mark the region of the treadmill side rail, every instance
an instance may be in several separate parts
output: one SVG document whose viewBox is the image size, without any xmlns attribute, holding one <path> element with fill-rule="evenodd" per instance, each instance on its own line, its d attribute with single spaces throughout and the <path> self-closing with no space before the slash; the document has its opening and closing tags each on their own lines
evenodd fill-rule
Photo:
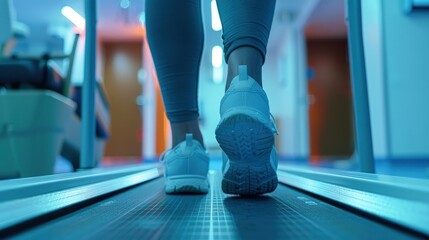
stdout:
<svg viewBox="0 0 429 240">
<path fill-rule="evenodd" d="M 0 237 L 7 234 L 12 231 L 14 227 L 18 227 L 22 224 L 35 219 L 75 205 L 84 203 L 99 197 L 152 180 L 161 176 L 162 172 L 157 168 L 151 168 L 151 169 L 119 178 L 93 184 L 73 188 L 31 197 L 13 200 L 0 203 L 0 212 L 2 213 L 0 216 Z"/>
<path fill-rule="evenodd" d="M 390 184 L 372 179 L 368 179 L 356 177 L 351 177 L 346 174 L 339 174 L 325 173 L 316 171 L 310 172 L 306 170 L 301 171 L 297 168 L 293 168 L 289 171 L 285 166 L 282 170 L 278 171 L 279 181 L 284 184 L 316 195 L 340 204 L 385 220 L 423 234 L 429 237 L 429 190 L 410 187 L 409 191 L 402 191 L 405 189 L 404 185 L 398 184 L 395 191 L 395 183 Z M 408 192 L 414 192 L 415 196 L 409 196 Z M 403 193 L 403 197 L 399 196 Z"/>
</svg>

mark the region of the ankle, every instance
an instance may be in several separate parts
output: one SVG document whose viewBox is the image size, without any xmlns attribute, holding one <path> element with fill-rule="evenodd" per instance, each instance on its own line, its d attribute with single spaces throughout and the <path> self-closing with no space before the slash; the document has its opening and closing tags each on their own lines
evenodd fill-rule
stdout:
<svg viewBox="0 0 429 240">
<path fill-rule="evenodd" d="M 242 47 L 238 48 L 231 53 L 228 59 L 228 72 L 226 85 L 225 92 L 229 87 L 234 77 L 236 77 L 239 73 L 237 68 L 241 65 L 247 65 L 248 75 L 251 77 L 262 87 L 262 72 L 263 58 L 260 52 L 256 49 L 252 47 L 246 47 Z"/>
<path fill-rule="evenodd" d="M 176 146 L 180 143 L 185 140 L 186 134 L 190 133 L 193 135 L 193 139 L 194 139 L 201 143 L 201 144 L 204 148 L 204 143 L 202 135 L 200 129 L 199 125 L 198 120 L 194 120 L 190 121 L 177 123 L 170 123 L 171 128 L 172 132 L 172 147 Z"/>
</svg>

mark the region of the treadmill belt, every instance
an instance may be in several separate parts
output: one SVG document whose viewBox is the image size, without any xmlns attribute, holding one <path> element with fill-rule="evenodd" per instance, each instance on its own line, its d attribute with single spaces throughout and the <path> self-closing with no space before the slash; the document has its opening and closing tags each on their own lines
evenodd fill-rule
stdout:
<svg viewBox="0 0 429 240">
<path fill-rule="evenodd" d="M 384 224 L 363 217 L 322 201 L 291 188 L 280 185 L 275 192 L 261 197 L 249 198 L 242 198 L 224 194 L 220 187 L 220 173 L 211 172 L 210 177 L 211 186 L 209 194 L 203 195 L 166 195 L 163 189 L 164 179 L 160 178 L 144 184 L 140 185 L 68 214 L 36 226 L 14 236 L 17 239 L 45 239 L 62 237 L 60 239 L 382 239 L 414 239 L 411 235 L 394 229 Z"/>
</svg>

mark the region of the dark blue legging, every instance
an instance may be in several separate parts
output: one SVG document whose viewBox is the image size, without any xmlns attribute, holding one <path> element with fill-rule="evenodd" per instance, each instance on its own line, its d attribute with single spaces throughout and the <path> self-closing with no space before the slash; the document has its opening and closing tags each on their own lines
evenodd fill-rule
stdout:
<svg viewBox="0 0 429 240">
<path fill-rule="evenodd" d="M 199 116 L 198 111 L 197 96 L 199 68 L 203 47 L 204 38 L 201 11 L 201 0 L 146 0 L 146 23 L 148 40 L 156 68 L 168 119 L 174 123 L 196 120 Z M 225 57 L 227 63 L 230 53 L 240 47 L 246 46 L 253 47 L 258 50 L 265 59 L 266 48 L 271 27 L 275 4 L 275 0 L 217 0 L 218 7 L 223 29 L 223 38 Z"/>
</svg>

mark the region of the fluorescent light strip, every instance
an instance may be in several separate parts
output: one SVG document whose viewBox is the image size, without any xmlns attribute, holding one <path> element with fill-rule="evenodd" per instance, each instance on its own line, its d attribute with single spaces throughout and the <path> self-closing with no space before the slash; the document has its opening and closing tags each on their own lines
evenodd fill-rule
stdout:
<svg viewBox="0 0 429 240">
<path fill-rule="evenodd" d="M 212 71 L 213 77 L 212 75 L 213 81 L 214 83 L 219 84 L 222 82 L 223 76 L 223 50 L 221 46 L 217 45 L 212 48 L 212 64 L 213 68 Z"/>
<path fill-rule="evenodd" d="M 216 84 L 221 84 L 223 80 L 223 66 L 219 67 L 214 67 L 212 70 L 212 74 L 213 82 Z"/>
<path fill-rule="evenodd" d="M 130 7 L 130 1 L 128 0 L 121 0 L 120 5 L 121 8 L 126 9 Z"/>
<path fill-rule="evenodd" d="M 146 25 L 145 24 L 145 12 L 141 12 L 139 15 L 139 21 L 142 26 Z"/>
<path fill-rule="evenodd" d="M 212 0 L 211 3 L 211 13 L 212 29 L 215 31 L 220 31 L 222 28 L 222 26 L 218 10 L 217 5 L 215 0 Z"/>
<path fill-rule="evenodd" d="M 218 68 L 222 66 L 222 62 L 223 52 L 222 47 L 218 45 L 217 45 L 212 48 L 212 66 L 216 68 Z"/>
<path fill-rule="evenodd" d="M 81 30 L 84 30 L 85 28 L 85 19 L 78 13 L 72 8 L 69 6 L 64 6 L 61 11 L 62 15 L 68 19 L 70 21 L 78 28 Z"/>
</svg>

